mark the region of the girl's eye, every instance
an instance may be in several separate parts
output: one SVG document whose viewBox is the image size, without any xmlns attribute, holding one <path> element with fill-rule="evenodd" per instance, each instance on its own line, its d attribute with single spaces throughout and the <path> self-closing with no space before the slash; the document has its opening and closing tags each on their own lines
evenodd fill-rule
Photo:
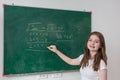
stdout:
<svg viewBox="0 0 120 80">
<path fill-rule="evenodd" d="M 95 43 L 99 43 L 99 41 L 95 41 Z"/>
<path fill-rule="evenodd" d="M 98 41 L 95 41 L 95 43 L 98 43 Z"/>
<path fill-rule="evenodd" d="M 92 41 L 90 38 L 88 41 Z"/>
</svg>

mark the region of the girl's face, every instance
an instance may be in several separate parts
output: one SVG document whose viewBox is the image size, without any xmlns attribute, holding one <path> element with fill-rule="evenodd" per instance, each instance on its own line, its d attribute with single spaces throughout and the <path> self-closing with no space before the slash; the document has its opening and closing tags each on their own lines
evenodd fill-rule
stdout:
<svg viewBox="0 0 120 80">
<path fill-rule="evenodd" d="M 92 52 L 97 52 L 100 47 L 100 41 L 99 37 L 95 35 L 91 35 L 89 39 L 88 38 L 87 46 L 91 53 Z"/>
</svg>

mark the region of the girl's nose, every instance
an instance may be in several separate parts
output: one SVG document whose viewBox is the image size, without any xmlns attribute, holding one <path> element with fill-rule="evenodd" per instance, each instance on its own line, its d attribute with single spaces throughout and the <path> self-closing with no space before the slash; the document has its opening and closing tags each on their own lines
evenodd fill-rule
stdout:
<svg viewBox="0 0 120 80">
<path fill-rule="evenodd" d="M 96 42 L 92 41 L 91 44 L 94 45 L 95 43 Z"/>
</svg>

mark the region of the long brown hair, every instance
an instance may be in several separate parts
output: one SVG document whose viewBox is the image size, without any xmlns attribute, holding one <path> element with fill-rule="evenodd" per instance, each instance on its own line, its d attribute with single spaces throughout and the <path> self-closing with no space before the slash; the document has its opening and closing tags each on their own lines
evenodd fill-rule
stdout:
<svg viewBox="0 0 120 80">
<path fill-rule="evenodd" d="M 88 66 L 89 62 L 88 64 L 88 60 L 90 59 L 90 52 L 87 46 L 87 43 L 91 35 L 96 35 L 100 40 L 100 48 L 98 50 L 97 54 L 95 54 L 93 66 L 94 71 L 98 71 L 100 65 L 100 61 L 103 60 L 107 66 L 107 59 L 106 52 L 106 48 L 105 41 L 103 35 L 99 32 L 95 32 L 97 31 L 93 32 L 92 32 L 89 34 L 85 44 L 84 53 L 83 59 L 81 61 L 80 66 L 83 68 L 87 66 Z"/>
</svg>

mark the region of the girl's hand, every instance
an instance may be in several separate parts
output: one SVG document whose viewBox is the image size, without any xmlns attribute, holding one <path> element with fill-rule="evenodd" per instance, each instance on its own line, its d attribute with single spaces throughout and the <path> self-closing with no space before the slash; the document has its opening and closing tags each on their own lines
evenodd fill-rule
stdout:
<svg viewBox="0 0 120 80">
<path fill-rule="evenodd" d="M 48 49 L 56 53 L 58 51 L 55 45 L 51 45 L 47 47 Z"/>
</svg>

